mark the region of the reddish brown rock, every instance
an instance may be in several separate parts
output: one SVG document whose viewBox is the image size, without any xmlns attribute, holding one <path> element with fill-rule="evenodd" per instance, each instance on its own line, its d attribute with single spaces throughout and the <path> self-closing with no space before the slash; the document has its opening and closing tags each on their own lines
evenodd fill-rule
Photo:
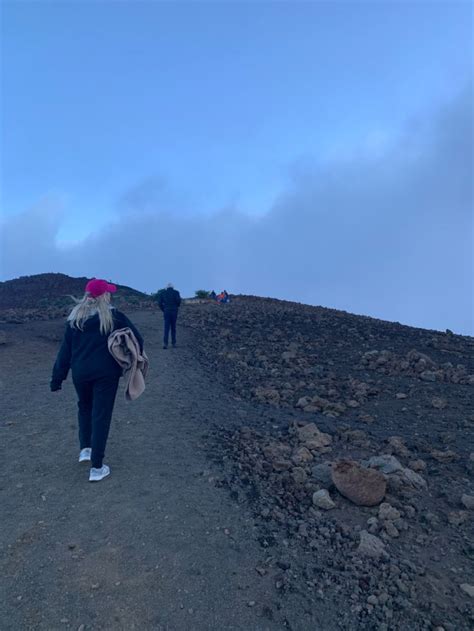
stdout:
<svg viewBox="0 0 474 631">
<path fill-rule="evenodd" d="M 386 491 L 386 480 L 383 474 L 373 469 L 367 469 L 361 466 L 356 462 L 348 460 L 343 460 L 333 464 L 331 472 L 333 482 L 339 492 L 345 497 L 357 505 L 368 506 L 373 506 L 379 504 L 384 498 Z"/>
</svg>

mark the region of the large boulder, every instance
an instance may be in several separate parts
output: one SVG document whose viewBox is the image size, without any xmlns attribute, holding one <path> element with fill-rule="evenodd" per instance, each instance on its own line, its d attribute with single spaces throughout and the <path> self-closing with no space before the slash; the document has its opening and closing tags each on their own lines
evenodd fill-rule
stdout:
<svg viewBox="0 0 474 631">
<path fill-rule="evenodd" d="M 366 506 L 373 506 L 379 504 L 385 496 L 387 483 L 383 474 L 374 469 L 368 469 L 361 466 L 356 462 L 348 460 L 342 460 L 332 465 L 331 473 L 333 482 L 338 491 L 345 497 L 357 505 Z"/>
</svg>

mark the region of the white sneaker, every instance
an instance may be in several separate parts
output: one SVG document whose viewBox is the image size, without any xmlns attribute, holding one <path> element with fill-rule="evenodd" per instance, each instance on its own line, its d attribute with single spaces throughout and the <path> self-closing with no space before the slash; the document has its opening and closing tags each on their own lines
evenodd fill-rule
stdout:
<svg viewBox="0 0 474 631">
<path fill-rule="evenodd" d="M 91 460 L 91 448 L 85 448 L 80 451 L 79 458 L 79 463 L 89 461 Z"/>
<path fill-rule="evenodd" d="M 100 468 L 91 468 L 90 470 L 89 481 L 91 482 L 95 482 L 103 480 L 106 477 L 110 474 L 110 468 L 106 465 L 104 465 Z"/>
</svg>

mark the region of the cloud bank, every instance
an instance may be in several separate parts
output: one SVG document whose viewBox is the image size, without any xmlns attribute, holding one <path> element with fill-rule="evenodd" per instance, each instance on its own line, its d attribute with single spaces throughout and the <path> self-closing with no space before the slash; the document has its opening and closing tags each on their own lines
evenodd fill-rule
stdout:
<svg viewBox="0 0 474 631">
<path fill-rule="evenodd" d="M 474 334 L 472 280 L 473 254 L 473 157 L 472 86 L 467 87 L 457 99 L 431 117 L 410 122 L 392 146 L 371 155 L 362 151 L 326 164 L 300 163 L 292 170 L 291 179 L 268 212 L 252 218 L 233 206 L 210 215 L 188 213 L 161 203 L 160 194 L 165 185 L 148 180 L 118 199 L 115 220 L 82 242 L 63 248 L 56 243 L 61 220 L 60 214 L 47 203 L 2 222 L 2 279 L 56 270 L 76 276 L 101 276 L 147 291 L 154 291 L 170 280 L 187 296 L 202 287 L 284 298 L 341 309 L 424 327 Z"/>
</svg>

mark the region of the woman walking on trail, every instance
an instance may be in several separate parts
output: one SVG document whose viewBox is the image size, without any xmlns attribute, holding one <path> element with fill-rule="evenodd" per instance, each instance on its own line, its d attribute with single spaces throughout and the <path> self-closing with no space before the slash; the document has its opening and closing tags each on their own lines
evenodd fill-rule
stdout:
<svg viewBox="0 0 474 631">
<path fill-rule="evenodd" d="M 110 474 L 110 468 L 103 461 L 117 389 L 122 370 L 108 349 L 108 337 L 114 330 L 129 327 L 133 332 L 143 353 L 143 339 L 139 332 L 126 316 L 110 304 L 111 293 L 116 292 L 116 286 L 100 279 L 93 279 L 86 284 L 84 296 L 72 310 L 69 316 L 63 341 L 54 366 L 50 386 L 52 392 L 59 391 L 71 368 L 73 382 L 78 396 L 78 414 L 80 447 L 79 462 L 91 462 L 89 481 L 93 482 L 100 481 Z"/>
</svg>

